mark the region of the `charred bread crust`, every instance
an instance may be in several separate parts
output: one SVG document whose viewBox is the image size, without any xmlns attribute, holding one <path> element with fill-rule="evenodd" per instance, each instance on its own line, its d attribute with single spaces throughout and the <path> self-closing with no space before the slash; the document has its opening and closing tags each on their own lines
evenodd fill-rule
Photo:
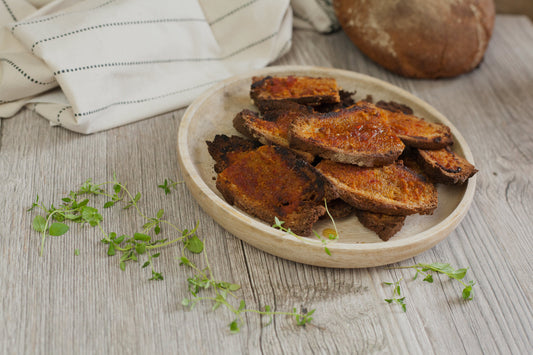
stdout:
<svg viewBox="0 0 533 355">
<path fill-rule="evenodd" d="M 376 233 L 383 241 L 387 241 L 393 236 L 400 231 L 404 224 L 406 216 L 396 215 L 389 215 L 360 210 L 355 210 L 355 213 L 359 220 L 362 225 Z"/>
<path fill-rule="evenodd" d="M 257 142 L 254 142 L 244 138 L 237 136 L 216 135 L 213 141 L 206 141 L 208 148 L 208 152 L 215 161 L 215 165 L 214 168 L 215 172 L 219 173 L 223 170 L 242 153 L 255 149 L 261 145 Z"/>
<path fill-rule="evenodd" d="M 253 77 L 250 93 L 251 98 L 262 113 L 271 110 L 282 108 L 288 102 L 295 102 L 303 105 L 318 106 L 324 104 L 335 104 L 340 102 L 339 90 L 335 79 L 329 78 L 319 78 L 300 76 L 293 76 L 277 77 L 267 76 L 265 77 Z"/>
<path fill-rule="evenodd" d="M 401 141 L 392 131 L 384 120 L 376 113 L 363 107 L 354 106 L 328 113 L 317 113 L 305 117 L 299 116 L 292 122 L 289 132 L 290 147 L 294 149 L 303 150 L 315 155 L 338 162 L 363 166 L 379 166 L 389 164 L 396 160 L 405 147 Z"/>
<path fill-rule="evenodd" d="M 418 149 L 416 150 L 418 158 L 417 160 L 424 172 L 436 182 L 446 184 L 462 184 L 475 174 L 476 174 L 478 170 L 464 158 L 457 155 L 448 147 L 437 150 L 426 150 Z"/>
<path fill-rule="evenodd" d="M 227 202 L 256 217 L 270 224 L 274 223 L 275 217 L 284 222 L 284 227 L 289 228 L 298 235 L 310 235 L 313 224 L 326 212 L 323 203 L 325 192 L 325 180 L 312 166 L 303 160 L 298 158 L 288 149 L 277 146 L 266 145 L 248 152 L 221 172 L 217 177 L 216 186 Z"/>
<path fill-rule="evenodd" d="M 299 107 L 293 107 L 289 111 L 281 110 L 268 111 L 261 117 L 255 112 L 246 109 L 238 113 L 233 120 L 233 127 L 240 133 L 251 139 L 256 140 L 263 144 L 273 144 L 289 148 L 288 132 L 290 124 L 295 117 L 301 112 L 311 112 L 306 106 L 296 105 Z M 298 155 L 310 163 L 314 160 L 314 155 L 304 151 L 292 150 Z"/>
<path fill-rule="evenodd" d="M 316 167 L 329 181 L 336 190 L 341 198 L 358 209 L 391 215 L 432 214 L 438 203 L 437 189 L 434 185 L 422 176 L 405 167 L 401 161 L 381 167 L 360 167 L 353 165 L 338 163 L 323 159 Z"/>
<path fill-rule="evenodd" d="M 407 146 L 423 149 L 439 149 L 447 146 L 453 144 L 453 139 L 450 128 L 443 124 L 430 122 L 411 114 L 407 114 L 397 107 L 395 110 L 384 109 L 366 101 L 359 101 L 356 105 L 375 110 L 380 113 L 384 120 L 388 123 L 392 130 L 403 142 Z M 393 107 L 389 105 L 389 108 Z"/>
</svg>

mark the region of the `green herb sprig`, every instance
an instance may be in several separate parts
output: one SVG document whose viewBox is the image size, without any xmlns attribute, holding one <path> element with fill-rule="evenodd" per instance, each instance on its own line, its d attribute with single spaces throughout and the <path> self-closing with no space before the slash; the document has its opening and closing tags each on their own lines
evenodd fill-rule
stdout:
<svg viewBox="0 0 533 355">
<path fill-rule="evenodd" d="M 176 188 L 177 185 L 183 183 L 183 181 L 173 181 L 173 180 L 169 178 L 164 180 L 163 184 L 158 185 L 158 188 L 164 189 L 163 190 L 166 196 L 167 195 L 171 193 L 171 188 Z"/>
<path fill-rule="evenodd" d="M 189 240 L 191 236 L 195 235 L 198 225 L 192 230 L 181 230 L 173 224 L 163 218 L 164 210 L 160 209 L 154 217 L 148 216 L 140 209 L 138 204 L 141 198 L 141 192 L 134 194 L 114 176 L 112 181 L 96 184 L 90 179 L 84 182 L 78 190 L 70 192 L 66 197 L 62 198 L 62 204 L 56 207 L 52 203 L 48 208 L 39 200 L 39 195 L 28 211 L 40 208 L 46 215 L 37 215 L 33 220 L 33 228 L 42 234 L 40 255 L 43 254 L 45 240 L 49 236 L 62 236 L 71 228 L 65 222 L 70 222 L 89 225 L 98 228 L 103 236 L 101 242 L 108 245 L 107 256 L 113 256 L 120 253 L 119 268 L 124 271 L 127 262 L 138 262 L 140 257 L 146 255 L 146 260 L 142 265 L 142 269 L 151 266 L 152 277 L 148 280 L 163 280 L 162 274 L 156 271 L 152 261 L 161 255 L 156 250 L 184 240 Z M 124 209 L 134 208 L 139 216 L 146 220 L 141 231 L 135 233 L 131 236 L 125 234 L 119 235 L 114 232 L 107 233 L 102 226 L 103 218 L 98 208 L 89 205 L 91 196 L 104 196 L 108 200 L 103 204 L 103 208 L 110 208 L 121 202 L 125 203 Z M 152 231 L 155 236 L 160 234 L 162 224 L 169 227 L 179 236 L 170 240 L 163 238 L 159 239 L 151 235 Z M 112 192 L 104 190 L 107 186 L 112 186 Z"/>
<path fill-rule="evenodd" d="M 247 308 L 244 300 L 237 297 L 235 293 L 241 289 L 241 285 L 216 279 L 210 266 L 207 254 L 203 251 L 203 256 L 205 267 L 201 268 L 194 263 L 185 254 L 185 249 L 192 253 L 197 254 L 202 253 L 203 247 L 203 242 L 198 239 L 190 239 L 183 244 L 182 255 L 179 259 L 180 265 L 185 266 L 193 270 L 195 274 L 187 279 L 189 297 L 182 299 L 182 305 L 192 310 L 199 302 L 211 302 L 213 311 L 223 306 L 237 317 L 229 324 L 229 329 L 231 333 L 238 333 L 244 323 L 243 314 L 248 313 L 254 313 L 263 316 L 268 316 L 269 320 L 266 325 L 270 324 L 274 315 L 286 315 L 294 318 L 297 325 L 302 326 L 311 323 L 315 310 L 299 312 L 294 307 L 293 312 L 287 312 L 273 311 L 270 305 L 265 305 L 264 310 L 253 309 Z M 211 295 L 204 296 L 199 294 L 211 291 Z"/>
<path fill-rule="evenodd" d="M 393 283 L 394 282 L 383 282 L 383 284 L 390 286 L 391 286 L 392 290 L 392 294 L 391 298 L 385 299 L 384 299 L 387 303 L 391 304 L 392 303 L 399 305 L 403 311 L 404 312 L 406 312 L 406 308 L 405 297 L 402 297 L 400 285 L 400 283 L 402 280 L 401 278 L 400 280 Z"/>
</svg>

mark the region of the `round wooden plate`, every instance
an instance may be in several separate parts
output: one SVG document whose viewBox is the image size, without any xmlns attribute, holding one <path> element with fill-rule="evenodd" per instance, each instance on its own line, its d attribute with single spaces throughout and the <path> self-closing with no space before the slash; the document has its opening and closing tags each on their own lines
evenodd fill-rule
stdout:
<svg viewBox="0 0 533 355">
<path fill-rule="evenodd" d="M 371 267 L 393 263 L 412 257 L 432 247 L 449 235 L 466 214 L 473 198 L 476 181 L 475 176 L 462 186 L 438 185 L 439 205 L 433 215 L 427 216 L 416 215 L 408 216 L 401 231 L 385 243 L 373 232 L 363 227 L 355 216 L 336 220 L 339 236 L 338 240 L 327 243 L 331 254 L 327 254 L 322 243 L 315 237 L 298 238 L 276 229 L 228 204 L 215 187 L 216 174 L 213 169 L 214 163 L 207 150 L 206 140 L 212 141 L 216 134 L 238 135 L 231 122 L 237 113 L 246 108 L 256 110 L 249 96 L 252 76 L 273 75 L 303 75 L 335 78 L 342 89 L 349 91 L 357 91 L 356 100 L 372 95 L 374 100 L 391 100 L 408 105 L 414 110 L 414 114 L 429 121 L 444 123 L 450 127 L 455 141 L 452 149 L 474 164 L 471 152 L 464 139 L 451 122 L 431 106 L 408 92 L 383 81 L 358 73 L 336 69 L 302 66 L 282 66 L 266 68 L 228 79 L 217 84 L 192 103 L 183 116 L 178 133 L 178 157 L 184 180 L 194 197 L 205 211 L 224 228 L 242 240 L 268 253 L 297 262 L 319 266 L 343 268 Z M 315 224 L 314 230 L 322 235 L 324 230 L 332 227 L 331 220 L 324 219 Z"/>
</svg>

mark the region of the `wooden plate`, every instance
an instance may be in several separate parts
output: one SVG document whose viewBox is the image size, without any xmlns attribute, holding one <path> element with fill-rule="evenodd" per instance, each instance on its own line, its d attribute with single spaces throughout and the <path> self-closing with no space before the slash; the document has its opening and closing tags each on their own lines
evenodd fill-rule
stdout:
<svg viewBox="0 0 533 355">
<path fill-rule="evenodd" d="M 360 99 L 369 94 L 376 100 L 391 100 L 409 105 L 416 115 L 430 121 L 444 123 L 450 127 L 455 141 L 453 150 L 474 164 L 471 152 L 464 139 L 450 121 L 428 104 L 406 91 L 380 80 L 354 72 L 327 68 L 300 66 L 279 66 L 266 68 L 228 79 L 214 86 L 191 104 L 183 116 L 178 134 L 178 158 L 186 184 L 202 208 L 224 228 L 242 240 L 268 253 L 297 262 L 319 266 L 345 268 L 371 267 L 393 263 L 412 257 L 432 247 L 449 235 L 466 214 L 473 198 L 476 181 L 475 176 L 462 186 L 438 185 L 439 205 L 432 216 L 409 215 L 401 231 L 387 242 L 381 241 L 377 235 L 363 227 L 355 216 L 336 220 L 340 239 L 327 244 L 332 256 L 326 254 L 323 244 L 315 237 L 297 238 L 280 231 L 228 204 L 215 187 L 214 162 L 208 153 L 205 141 L 213 139 L 216 134 L 238 134 L 231 124 L 234 116 L 244 108 L 256 110 L 249 96 L 251 77 L 263 75 L 300 75 L 333 77 L 344 90 L 357 92 L 355 98 Z M 332 228 L 331 220 L 323 220 L 314 225 L 314 230 L 321 234 L 327 228 Z"/>
</svg>

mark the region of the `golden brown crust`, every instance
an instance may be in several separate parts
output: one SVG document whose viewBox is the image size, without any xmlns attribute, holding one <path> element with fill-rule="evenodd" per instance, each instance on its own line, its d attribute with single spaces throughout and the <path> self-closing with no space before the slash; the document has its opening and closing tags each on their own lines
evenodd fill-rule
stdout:
<svg viewBox="0 0 533 355">
<path fill-rule="evenodd" d="M 284 227 L 289 228 L 297 234 L 306 235 L 310 234 L 312 226 L 326 211 L 323 205 L 325 180 L 313 167 L 303 160 L 297 158 L 291 151 L 282 147 L 266 145 L 242 155 L 240 159 L 234 162 L 219 174 L 216 181 L 216 186 L 228 203 L 232 204 L 246 212 L 269 223 L 274 223 L 275 216 L 284 222 Z"/>
<path fill-rule="evenodd" d="M 257 113 L 246 109 L 238 113 L 233 120 L 233 125 L 237 131 L 251 139 L 257 140 L 264 144 L 273 144 L 289 148 L 289 143 L 288 136 L 291 122 L 301 113 L 310 112 L 308 108 L 299 104 L 289 110 L 275 110 L 266 112 L 261 118 Z M 310 162 L 314 160 L 314 155 L 304 151 L 293 150 L 301 157 Z"/>
<path fill-rule="evenodd" d="M 293 76 L 277 77 L 267 76 L 265 77 L 253 77 L 251 87 L 250 96 L 261 112 L 282 108 L 289 102 L 293 102 L 304 105 L 317 106 L 324 104 L 333 104 L 340 103 L 339 89 L 334 78 L 319 78 L 300 76 Z"/>
<path fill-rule="evenodd" d="M 338 163 L 323 159 L 316 167 L 330 182 L 335 188 L 342 199 L 359 209 L 380 213 L 394 215 L 408 215 L 417 213 L 424 214 L 432 214 L 438 203 L 437 191 L 434 185 L 404 166 L 401 161 L 386 166 L 370 168 Z"/>
<path fill-rule="evenodd" d="M 292 122 L 289 132 L 289 139 L 291 148 L 302 150 L 334 161 L 363 166 L 378 166 L 392 163 L 398 158 L 405 146 L 401 141 L 391 130 L 378 113 L 365 107 L 354 106 L 324 114 L 316 113 L 312 115 L 298 117 Z"/>
<path fill-rule="evenodd" d="M 355 105 L 373 110 L 381 115 L 391 128 L 394 133 L 400 138 L 405 145 L 416 148 L 427 149 L 439 149 L 449 145 L 453 144 L 453 140 L 450 128 L 444 124 L 429 122 L 423 119 L 410 114 L 406 114 L 400 110 L 391 111 L 387 109 L 380 108 L 373 104 L 365 101 L 360 101 Z"/>
<path fill-rule="evenodd" d="M 448 147 L 437 150 L 427 150 L 417 149 L 418 157 L 418 162 L 425 173 L 437 182 L 445 184 L 462 184 L 466 181 L 478 171 L 475 167 L 464 158 L 457 155 Z"/>
<path fill-rule="evenodd" d="M 400 231 L 404 224 L 406 216 L 396 215 L 389 215 L 360 210 L 356 210 L 355 213 L 359 220 L 362 225 L 367 228 L 375 232 L 383 241 L 387 241 L 393 236 Z"/>
</svg>

